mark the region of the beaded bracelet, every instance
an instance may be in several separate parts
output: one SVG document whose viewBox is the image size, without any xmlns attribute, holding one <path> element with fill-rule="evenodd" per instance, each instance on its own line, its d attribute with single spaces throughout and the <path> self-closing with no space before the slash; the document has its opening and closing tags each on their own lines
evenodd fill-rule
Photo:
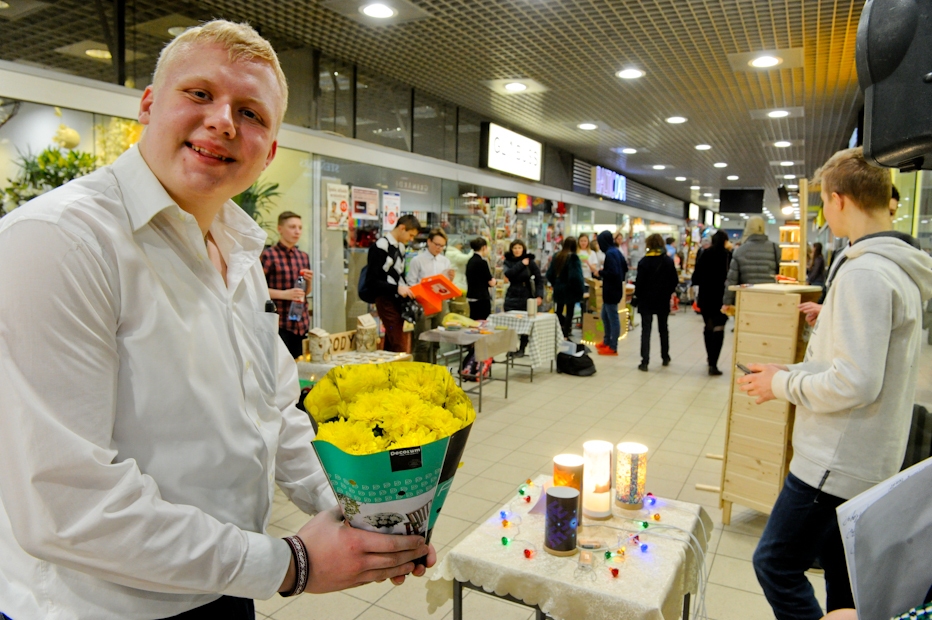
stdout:
<svg viewBox="0 0 932 620">
<path fill-rule="evenodd" d="M 301 594 L 305 589 L 307 585 L 309 576 L 309 561 L 306 548 L 302 540 L 297 536 L 290 536 L 283 539 L 289 544 L 295 563 L 296 575 L 294 588 L 289 592 L 280 595 L 284 597 L 289 597 Z"/>
</svg>

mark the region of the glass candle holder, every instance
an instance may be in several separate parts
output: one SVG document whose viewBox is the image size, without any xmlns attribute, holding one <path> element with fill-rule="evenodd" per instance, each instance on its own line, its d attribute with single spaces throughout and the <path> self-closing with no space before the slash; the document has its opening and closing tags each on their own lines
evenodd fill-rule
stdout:
<svg viewBox="0 0 932 620">
<path fill-rule="evenodd" d="M 612 517 L 611 504 L 612 462 L 612 453 L 613 447 L 610 442 L 595 440 L 584 442 L 583 512 L 585 516 L 595 519 L 608 519 Z"/>
<path fill-rule="evenodd" d="M 553 458 L 553 476 L 554 486 L 561 486 L 574 488 L 579 491 L 579 501 L 578 512 L 582 511 L 582 501 L 584 470 L 584 460 L 582 456 L 574 454 L 561 454 Z"/>
<path fill-rule="evenodd" d="M 645 491 L 648 447 L 642 444 L 630 442 L 621 442 L 616 447 L 617 462 L 616 467 L 615 494 L 615 504 L 625 509 L 637 510 L 642 508 Z"/>
</svg>

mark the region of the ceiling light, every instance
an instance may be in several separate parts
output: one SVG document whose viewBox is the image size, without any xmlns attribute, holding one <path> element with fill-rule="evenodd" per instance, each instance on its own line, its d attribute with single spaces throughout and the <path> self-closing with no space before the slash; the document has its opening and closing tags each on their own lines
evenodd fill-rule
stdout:
<svg viewBox="0 0 932 620">
<path fill-rule="evenodd" d="M 715 203 L 720 203 L 720 199 L 717 198 L 712 201 Z"/>
<path fill-rule="evenodd" d="M 703 196 L 706 197 L 711 197 L 714 195 L 711 193 L 704 193 Z"/>
<path fill-rule="evenodd" d="M 793 144 L 789 141 L 781 140 L 783 141 L 778 141 L 774 142 L 774 146 L 778 148 L 785 148 L 789 147 Z"/>
<path fill-rule="evenodd" d="M 523 83 L 519 82 L 511 82 L 504 85 L 504 90 L 511 92 L 521 92 L 527 90 L 527 85 Z"/>
<path fill-rule="evenodd" d="M 789 179 L 787 180 L 795 179 L 796 177 L 796 175 L 790 174 L 786 174 L 788 175 L 784 175 L 784 179 Z"/>
<path fill-rule="evenodd" d="M 798 189 L 798 185 L 794 184 L 787 185 L 787 188 L 790 189 L 796 190 Z"/>
<path fill-rule="evenodd" d="M 782 161 L 781 160 L 780 165 L 786 167 L 795 165 L 793 161 Z"/>
<path fill-rule="evenodd" d="M 788 205 L 784 206 L 781 210 L 784 215 L 790 215 L 794 212 L 794 208 L 792 206 Z"/>
<path fill-rule="evenodd" d="M 582 123 L 576 126 L 578 127 L 578 128 L 582 130 L 589 131 L 597 129 L 599 127 L 595 124 L 586 122 L 588 123 Z"/>
<path fill-rule="evenodd" d="M 167 29 L 167 31 L 172 37 L 176 37 L 184 33 L 188 28 L 184 26 L 175 26 Z"/>
<path fill-rule="evenodd" d="M 695 149 L 701 151 L 708 150 L 712 148 L 710 145 L 706 144 L 700 144 L 695 146 Z"/>
<path fill-rule="evenodd" d="M 667 123 L 674 124 L 679 124 L 684 123 L 688 120 L 684 117 L 678 116 L 672 116 L 665 119 Z"/>
<path fill-rule="evenodd" d="M 667 167 L 664 165 L 654 165 L 653 168 L 655 170 L 663 170 Z"/>
<path fill-rule="evenodd" d="M 617 77 L 624 79 L 636 79 L 644 76 L 645 72 L 641 70 L 637 69 L 630 68 L 619 71 L 616 73 Z"/>
<path fill-rule="evenodd" d="M 729 175 L 727 178 L 727 180 L 732 181 L 739 180 L 739 176 L 735 175 Z"/>
<path fill-rule="evenodd" d="M 690 186 L 690 188 L 691 190 L 698 191 L 700 188 L 701 187 L 697 185 L 694 185 Z"/>
<path fill-rule="evenodd" d="M 679 177 L 675 177 L 675 180 L 681 182 L 688 180 L 686 179 L 688 178 L 681 176 L 677 176 Z"/>
<path fill-rule="evenodd" d="M 104 49 L 93 48 L 85 50 L 85 54 L 89 57 L 97 59 L 103 59 L 108 60 L 112 59 L 112 55 L 109 51 Z"/>
<path fill-rule="evenodd" d="M 782 62 L 781 58 L 768 55 L 762 55 L 750 61 L 749 65 L 756 68 L 769 68 L 778 65 Z"/>
<path fill-rule="evenodd" d="M 372 3 L 364 6 L 360 8 L 360 12 L 369 17 L 380 19 L 385 19 L 393 17 L 397 14 L 396 10 L 382 3 Z"/>
<path fill-rule="evenodd" d="M 723 162 L 718 162 L 713 164 L 713 166 L 716 168 L 723 168 L 727 167 L 727 163 Z"/>
<path fill-rule="evenodd" d="M 771 118 L 783 118 L 789 116 L 789 111 L 783 110 L 773 110 L 766 115 Z"/>
<path fill-rule="evenodd" d="M 626 148 L 622 149 L 622 153 L 627 154 L 633 154 L 637 153 L 637 150 L 629 147 L 630 148 Z"/>
<path fill-rule="evenodd" d="M 2 0 L 0 0 L 0 10 L 2 10 L 10 8 L 10 4 L 9 3 Z"/>
</svg>

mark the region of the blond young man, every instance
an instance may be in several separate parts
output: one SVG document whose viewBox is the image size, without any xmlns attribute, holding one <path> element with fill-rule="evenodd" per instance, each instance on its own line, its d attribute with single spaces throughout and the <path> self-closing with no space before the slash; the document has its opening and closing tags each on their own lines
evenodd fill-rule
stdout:
<svg viewBox="0 0 932 620">
<path fill-rule="evenodd" d="M 817 557 L 825 571 L 827 611 L 854 607 L 835 507 L 896 473 L 902 463 L 908 437 L 919 363 L 923 301 L 932 296 L 932 260 L 909 235 L 893 232 L 889 212 L 891 189 L 889 172 L 866 163 L 859 148 L 837 152 L 820 170 L 824 215 L 834 235 L 851 240 L 844 263 L 838 267 L 817 319 L 802 363 L 789 366 L 750 364 L 753 373 L 738 379 L 741 389 L 762 403 L 778 397 L 797 405 L 792 441 L 794 451 L 789 473 L 754 555 L 754 565 L 760 584 L 778 620 L 817 620 L 823 615 L 804 573 Z"/>
<path fill-rule="evenodd" d="M 277 336 L 278 316 L 263 311 L 269 294 L 259 259 L 266 235 L 229 199 L 251 185 L 274 157 L 288 89 L 272 47 L 247 26 L 215 20 L 177 37 L 161 54 L 153 83 L 142 96 L 138 120 L 146 126 L 141 142 L 113 164 L 44 195 L 0 221 L 0 501 L 0 611 L 12 618 L 100 619 L 203 618 L 254 618 L 252 599 L 299 591 L 326 592 L 415 572 L 413 560 L 429 552 L 428 566 L 436 557 L 419 536 L 384 536 L 342 526 L 333 497 L 310 445 L 313 433 L 306 416 L 294 407 L 299 392 L 295 365 Z M 306 513 L 321 511 L 288 542 L 266 534 L 276 484 Z"/>
</svg>

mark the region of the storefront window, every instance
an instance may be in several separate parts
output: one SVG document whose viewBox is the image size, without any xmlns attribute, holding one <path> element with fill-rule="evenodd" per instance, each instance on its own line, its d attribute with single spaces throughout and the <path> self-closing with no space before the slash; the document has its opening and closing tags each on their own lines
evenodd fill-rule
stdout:
<svg viewBox="0 0 932 620">
<path fill-rule="evenodd" d="M 389 79 L 359 68 L 357 80 L 357 104 L 356 137 L 361 140 L 407 151 L 411 151 L 411 88 Z"/>
<path fill-rule="evenodd" d="M 457 158 L 456 161 L 461 164 L 478 168 L 480 159 L 480 142 L 481 124 L 482 120 L 479 115 L 460 107 L 459 114 Z"/>
<path fill-rule="evenodd" d="M 414 124 L 414 152 L 419 154 L 449 161 L 456 161 L 456 107 L 429 96 L 415 89 Z"/>
<path fill-rule="evenodd" d="M 353 71 L 352 66 L 332 58 L 322 55 L 320 61 L 319 86 L 319 98 L 317 108 L 317 126 L 320 130 L 331 131 L 347 137 L 352 137 L 353 127 L 352 77 Z"/>
<path fill-rule="evenodd" d="M 916 198 L 917 173 L 913 172 L 903 173 L 893 170 L 893 183 L 899 192 L 900 196 L 899 206 L 893 219 L 894 229 L 911 235 L 912 230 Z"/>
</svg>

